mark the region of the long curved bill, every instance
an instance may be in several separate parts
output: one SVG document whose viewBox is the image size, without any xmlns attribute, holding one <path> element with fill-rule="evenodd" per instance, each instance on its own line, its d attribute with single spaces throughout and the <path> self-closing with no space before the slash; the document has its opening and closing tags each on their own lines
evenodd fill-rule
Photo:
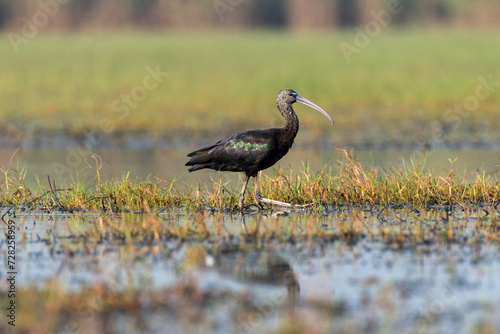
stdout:
<svg viewBox="0 0 500 334">
<path fill-rule="evenodd" d="M 328 113 L 318 106 L 312 102 L 304 98 L 299 95 L 296 96 L 296 101 L 307 106 L 316 110 L 323 114 L 323 115 L 329 119 L 332 125 L 334 124 L 333 120 L 332 119 L 328 114 Z"/>
</svg>

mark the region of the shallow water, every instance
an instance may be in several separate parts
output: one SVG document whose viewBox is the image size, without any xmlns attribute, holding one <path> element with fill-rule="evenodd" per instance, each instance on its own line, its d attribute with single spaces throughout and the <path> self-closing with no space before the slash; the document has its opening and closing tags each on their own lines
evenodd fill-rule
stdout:
<svg viewBox="0 0 500 334">
<path fill-rule="evenodd" d="M 467 333 L 490 327 L 492 333 L 500 329 L 500 258 L 498 212 L 492 205 L 452 209 L 436 207 L 429 210 L 377 208 L 352 210 L 334 208 L 322 215 L 309 212 L 263 212 L 244 215 L 216 214 L 188 214 L 180 210 L 155 214 L 127 214 L 110 216 L 97 213 L 61 214 L 17 213 L 8 217 L 17 223 L 17 287 L 37 286 L 42 288 L 51 281 L 73 292 L 100 283 L 115 291 L 160 291 L 188 283 L 198 295 L 209 294 L 208 302 L 185 307 L 184 295 L 170 301 L 175 309 L 197 310 L 197 322 L 190 321 L 188 317 L 149 306 L 142 316 L 147 325 L 143 332 L 162 333 L 167 326 L 173 332 L 272 332 L 282 327 L 285 320 L 295 319 L 306 324 L 311 332 L 421 333 Z M 154 240 L 147 240 L 138 235 L 126 241 L 110 236 L 113 227 L 146 225 L 146 230 L 153 230 L 156 223 L 172 229 L 182 226 L 205 226 L 206 236 L 178 238 L 164 235 Z M 0 262 L 5 263 L 6 244 L 3 239 L 0 243 Z M 134 325 L 122 320 L 126 325 L 122 332 L 135 332 Z M 93 240 L 92 235 L 100 227 L 101 240 Z M 0 289 L 6 289 L 6 282 L 1 280 Z M 0 272 L 4 277 L 6 267 L 1 267 Z M 0 229 L 3 234 L 6 230 L 3 223 Z"/>
</svg>

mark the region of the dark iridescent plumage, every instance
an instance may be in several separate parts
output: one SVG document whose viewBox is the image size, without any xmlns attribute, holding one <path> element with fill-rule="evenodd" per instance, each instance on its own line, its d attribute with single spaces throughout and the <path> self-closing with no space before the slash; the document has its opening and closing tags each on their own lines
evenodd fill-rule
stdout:
<svg viewBox="0 0 500 334">
<path fill-rule="evenodd" d="M 285 127 L 260 130 L 255 130 L 238 133 L 221 140 L 216 143 L 193 152 L 187 156 L 192 158 L 186 164 L 190 172 L 206 168 L 223 171 L 245 172 L 246 178 L 239 200 L 239 206 L 242 207 L 246 187 L 250 177 L 255 177 L 255 196 L 258 201 L 287 206 L 291 206 L 290 204 L 267 199 L 260 197 L 256 177 L 259 171 L 271 167 L 287 153 L 292 145 L 299 128 L 298 118 L 292 107 L 292 103 L 299 102 L 320 111 L 334 124 L 329 115 L 319 107 L 307 100 L 301 97 L 294 91 L 290 89 L 284 89 L 277 94 L 277 106 L 286 121 Z"/>
</svg>

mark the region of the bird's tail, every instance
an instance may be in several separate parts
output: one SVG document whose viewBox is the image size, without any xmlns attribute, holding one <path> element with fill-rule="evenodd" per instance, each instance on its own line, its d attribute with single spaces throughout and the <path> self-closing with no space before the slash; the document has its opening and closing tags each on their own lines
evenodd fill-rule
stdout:
<svg viewBox="0 0 500 334">
<path fill-rule="evenodd" d="M 191 167 L 187 170 L 190 172 L 191 172 L 202 169 L 206 168 L 205 166 L 201 165 L 195 165 Z"/>
</svg>

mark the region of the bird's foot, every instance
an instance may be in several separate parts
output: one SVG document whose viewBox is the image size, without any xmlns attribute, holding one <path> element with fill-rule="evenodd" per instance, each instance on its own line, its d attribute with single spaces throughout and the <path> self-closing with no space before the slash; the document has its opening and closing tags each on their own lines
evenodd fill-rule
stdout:
<svg viewBox="0 0 500 334">
<path fill-rule="evenodd" d="M 253 204 L 242 206 L 234 206 L 232 210 L 234 212 L 244 213 L 248 213 L 255 212 L 255 209 L 259 211 L 263 210 L 264 209 L 260 203 L 258 204 L 260 205 Z"/>
</svg>

